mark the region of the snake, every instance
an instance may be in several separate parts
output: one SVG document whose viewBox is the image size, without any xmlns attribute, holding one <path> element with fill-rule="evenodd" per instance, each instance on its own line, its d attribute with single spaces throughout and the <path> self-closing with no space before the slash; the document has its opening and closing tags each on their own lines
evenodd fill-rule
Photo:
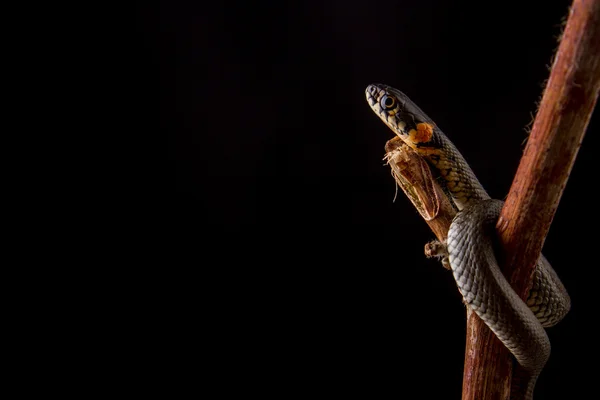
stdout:
<svg viewBox="0 0 600 400">
<path fill-rule="evenodd" d="M 444 192 L 452 201 L 458 212 L 451 223 L 444 246 L 453 276 L 465 304 L 475 312 L 508 349 L 525 372 L 525 376 L 521 378 L 522 392 L 519 396 L 527 400 L 532 400 L 536 382 L 550 355 L 550 342 L 545 329 L 558 323 L 568 312 L 571 306 L 570 298 L 563 284 L 554 270 L 544 256 L 540 255 L 533 274 L 531 289 L 525 302 L 519 297 L 501 271 L 496 253 L 495 227 L 504 203 L 489 196 L 458 149 L 430 118 L 418 106 L 399 90 L 385 84 L 371 84 L 366 89 L 366 99 L 372 110 L 391 129 L 393 133 L 425 160 Z M 518 397 L 511 393 L 511 399 Z"/>
</svg>

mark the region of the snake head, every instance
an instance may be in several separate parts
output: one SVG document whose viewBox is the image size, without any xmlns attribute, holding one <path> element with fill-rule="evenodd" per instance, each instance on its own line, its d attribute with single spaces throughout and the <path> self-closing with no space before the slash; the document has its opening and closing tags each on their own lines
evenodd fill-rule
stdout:
<svg viewBox="0 0 600 400">
<path fill-rule="evenodd" d="M 422 145 L 431 141 L 436 127 L 432 120 L 414 103 L 402 92 L 392 87 L 382 84 L 370 84 L 366 90 L 366 98 L 371 108 L 390 129 L 406 143 L 413 148 Z"/>
</svg>

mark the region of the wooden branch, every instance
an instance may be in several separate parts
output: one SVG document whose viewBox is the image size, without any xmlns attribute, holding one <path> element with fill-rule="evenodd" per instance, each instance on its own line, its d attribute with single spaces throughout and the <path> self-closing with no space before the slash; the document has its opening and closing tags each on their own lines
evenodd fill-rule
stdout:
<svg viewBox="0 0 600 400">
<path fill-rule="evenodd" d="M 497 226 L 501 242 L 506 252 L 504 272 L 519 295 L 525 299 L 529 289 L 533 269 L 538 258 L 596 102 L 600 86 L 600 31 L 600 0 L 574 0 L 566 26 L 530 137 Z M 511 394 L 512 358 L 506 348 L 476 315 L 467 310 L 467 332 L 463 381 L 463 400 L 508 400 Z M 433 179 L 429 177 L 421 164 L 422 160 L 408 147 L 395 138 L 386 144 L 387 158 L 397 182 L 404 190 L 406 185 L 422 189 L 415 192 L 405 192 L 417 208 L 439 240 L 444 242 L 455 211 L 447 197 Z M 513 389 L 513 396 L 521 394 Z"/>
<path fill-rule="evenodd" d="M 527 296 L 531 274 L 542 248 L 596 103 L 600 88 L 600 0 L 575 0 L 555 60 L 526 148 L 505 204 L 497 227 L 507 255 L 506 271 L 511 273 L 511 282 L 523 299 Z"/>
<path fill-rule="evenodd" d="M 517 292 L 525 300 L 530 287 L 532 274 L 584 135 L 598 96 L 600 85 L 600 0 L 574 0 L 543 97 L 525 150 L 497 226 L 506 257 L 503 271 Z M 511 359 L 508 351 L 480 319 L 472 315 L 468 318 L 467 343 L 463 384 L 463 400 L 508 400 L 510 393 L 510 381 Z"/>
</svg>

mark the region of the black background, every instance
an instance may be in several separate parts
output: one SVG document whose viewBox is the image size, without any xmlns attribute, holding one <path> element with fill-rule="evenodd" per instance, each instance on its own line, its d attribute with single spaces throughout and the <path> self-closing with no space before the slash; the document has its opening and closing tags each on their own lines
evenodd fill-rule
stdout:
<svg viewBox="0 0 600 400">
<path fill-rule="evenodd" d="M 509 189 L 548 70 L 569 1 L 452 2 L 423 0 L 354 2 L 342 1 L 274 2 L 162 2 L 158 8 L 139 8 L 137 23 L 141 62 L 159 68 L 160 128 L 168 138 L 169 161 L 175 169 L 165 208 L 173 225 L 168 233 L 171 256 L 167 266 L 179 277 L 169 289 L 177 305 L 172 311 L 172 330 L 182 338 L 179 352 L 191 359 L 190 376 L 216 383 L 225 394 L 237 389 L 250 394 L 286 398 L 292 395 L 377 398 L 406 398 L 407 391 L 418 390 L 421 397 L 460 398 L 464 350 L 465 312 L 451 274 L 423 256 L 423 245 L 434 236 L 401 192 L 394 203 L 395 183 L 382 159 L 384 143 L 393 135 L 365 103 L 364 89 L 370 82 L 388 83 L 409 95 L 457 145 L 492 197 L 503 199 Z M 583 230 L 598 224 L 597 207 L 591 191 L 598 179 L 593 160 L 599 126 L 593 117 L 543 250 L 572 295 L 573 309 L 562 323 L 548 331 L 554 349 L 536 388 L 537 399 L 579 398 L 596 387 L 592 373 L 598 352 L 595 328 L 597 261 L 594 235 Z M 153 95 L 157 77 L 147 77 L 142 93 Z"/>
</svg>

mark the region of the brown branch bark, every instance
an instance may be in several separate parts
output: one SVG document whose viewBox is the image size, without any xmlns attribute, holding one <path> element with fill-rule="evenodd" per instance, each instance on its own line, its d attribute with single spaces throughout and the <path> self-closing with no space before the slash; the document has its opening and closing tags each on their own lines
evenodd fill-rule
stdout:
<svg viewBox="0 0 600 400">
<path fill-rule="evenodd" d="M 574 0 L 570 13 L 529 139 L 496 228 L 506 255 L 504 272 L 521 298 L 525 299 L 530 288 L 533 270 L 540 253 L 596 102 L 600 86 L 600 0 Z M 498 341 L 490 330 L 473 314 L 468 318 L 467 341 L 463 385 L 463 400 L 508 400 L 510 392 L 511 359 L 507 349 Z"/>
</svg>

